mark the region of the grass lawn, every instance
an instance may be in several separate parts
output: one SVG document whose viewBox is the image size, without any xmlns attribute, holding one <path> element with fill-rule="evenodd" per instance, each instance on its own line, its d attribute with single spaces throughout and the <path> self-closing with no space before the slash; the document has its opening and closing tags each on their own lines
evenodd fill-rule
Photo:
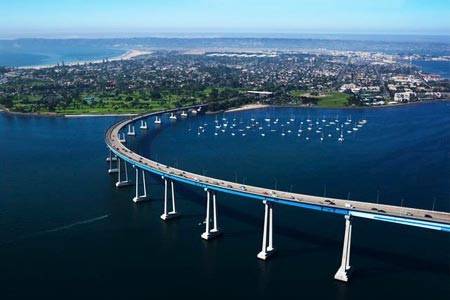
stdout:
<svg viewBox="0 0 450 300">
<path fill-rule="evenodd" d="M 290 92 L 291 96 L 299 98 L 302 97 L 306 97 L 308 98 L 317 100 L 317 105 L 320 107 L 326 107 L 335 108 L 348 106 L 348 103 L 350 96 L 346 94 L 337 92 L 332 92 L 324 95 L 314 96 L 309 92 L 301 90 L 295 90 Z"/>
<path fill-rule="evenodd" d="M 318 97 L 318 106 L 323 107 L 344 107 L 348 105 L 349 95 L 342 93 L 335 92 L 327 95 L 326 96 Z"/>
</svg>

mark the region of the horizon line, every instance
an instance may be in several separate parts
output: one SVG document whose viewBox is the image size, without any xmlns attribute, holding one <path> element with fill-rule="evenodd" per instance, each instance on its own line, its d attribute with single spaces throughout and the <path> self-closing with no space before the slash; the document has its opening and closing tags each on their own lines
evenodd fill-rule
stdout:
<svg viewBox="0 0 450 300">
<path fill-rule="evenodd" d="M 34 33 L 8 34 L 0 34 L 0 40 L 40 39 L 93 39 L 123 39 L 146 38 L 178 38 L 185 39 L 208 38 L 254 38 L 269 38 L 273 39 L 282 38 L 303 39 L 309 36 L 372 36 L 376 37 L 389 36 L 393 37 L 397 36 L 408 37 L 450 37 L 450 33 L 435 33 L 413 32 L 310 32 L 306 31 L 302 32 L 277 31 L 271 32 L 260 32 L 250 31 L 246 32 L 242 31 L 216 32 L 167 32 L 162 31 L 160 32 L 97 32 L 73 33 L 65 32 L 46 33 L 38 34 Z"/>
</svg>

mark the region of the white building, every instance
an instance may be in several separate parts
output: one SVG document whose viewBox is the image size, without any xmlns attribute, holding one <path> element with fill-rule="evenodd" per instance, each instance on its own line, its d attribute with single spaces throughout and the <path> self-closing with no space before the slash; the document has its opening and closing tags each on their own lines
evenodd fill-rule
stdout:
<svg viewBox="0 0 450 300">
<path fill-rule="evenodd" d="M 403 102 L 410 102 L 416 95 L 416 93 L 412 92 L 404 92 L 400 93 L 395 93 L 394 96 L 394 101 L 398 103 Z"/>
</svg>

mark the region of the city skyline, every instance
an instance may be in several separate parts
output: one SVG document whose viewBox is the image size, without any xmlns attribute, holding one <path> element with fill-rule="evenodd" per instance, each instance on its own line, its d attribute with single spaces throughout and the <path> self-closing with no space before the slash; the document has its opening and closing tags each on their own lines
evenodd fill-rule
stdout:
<svg viewBox="0 0 450 300">
<path fill-rule="evenodd" d="M 1 33 L 2 37 L 80 36 L 128 36 L 140 36 L 148 34 L 200 33 L 204 34 L 249 33 L 332 33 L 361 34 L 417 34 L 448 35 L 450 28 L 448 21 L 450 14 L 448 2 L 439 0 L 425 2 L 416 0 L 372 1 L 336 0 L 302 1 L 282 0 L 275 3 L 267 0 L 257 1 L 251 0 L 244 3 L 234 0 L 228 1 L 210 0 L 188 1 L 177 0 L 161 1 L 133 1 L 129 4 L 122 1 L 108 1 L 100 0 L 93 2 L 70 0 L 64 0 L 57 3 L 47 0 L 36 2 L 20 0 L 13 3 L 0 3 L 0 25 L 3 29 Z"/>
</svg>

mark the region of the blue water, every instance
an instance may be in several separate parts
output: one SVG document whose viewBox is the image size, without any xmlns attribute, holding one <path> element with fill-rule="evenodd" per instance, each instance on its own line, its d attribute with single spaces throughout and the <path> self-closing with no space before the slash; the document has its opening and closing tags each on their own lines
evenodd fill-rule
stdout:
<svg viewBox="0 0 450 300">
<path fill-rule="evenodd" d="M 414 64 L 420 68 L 422 70 L 428 73 L 440 75 L 442 77 L 448 79 L 450 79 L 450 61 L 415 61 Z"/>
<path fill-rule="evenodd" d="M 126 52 L 123 48 L 115 48 L 110 45 L 98 45 L 94 43 L 89 43 L 78 41 L 66 40 L 57 40 L 57 42 L 52 42 L 44 40 L 17 40 L 16 42 L 10 41 L 0 41 L 0 66 L 16 67 L 25 66 L 51 65 L 61 63 L 80 62 L 107 59 L 118 56 Z"/>
<path fill-rule="evenodd" d="M 263 206 L 258 202 L 219 194 L 219 224 L 225 234 L 219 239 L 208 243 L 200 239 L 205 201 L 203 191 L 176 184 L 177 206 L 183 217 L 164 224 L 159 218 L 162 211 L 162 187 L 160 178 L 151 177 L 148 185 L 152 202 L 132 204 L 133 188 L 117 190 L 114 186 L 115 177 L 107 174 L 106 153 L 103 136 L 107 128 L 120 118 L 87 118 L 73 119 L 15 116 L 0 114 L 0 153 L 3 158 L 0 165 L 0 243 L 2 299 L 44 298 L 182 298 L 213 297 L 217 299 L 267 298 L 368 299 L 400 298 L 417 299 L 446 299 L 450 291 L 450 240 L 448 234 L 432 231 L 358 219 L 354 221 L 352 252 L 353 277 L 348 285 L 334 281 L 333 276 L 339 265 L 344 226 L 343 217 L 276 205 L 274 215 L 276 256 L 268 262 L 257 261 L 256 254 L 260 250 Z M 207 130 L 199 136 L 194 129 L 201 124 L 214 122 L 215 116 L 201 116 L 173 123 L 167 122 L 160 129 L 138 134 L 129 144 L 142 152 L 167 163 L 212 176 L 241 181 L 252 184 L 273 187 L 276 179 L 278 188 L 323 195 L 325 183 L 328 195 L 364 200 L 373 201 L 379 189 L 381 203 L 397 203 L 404 197 L 405 205 L 430 208 L 435 197 L 435 209 L 450 211 L 450 102 L 437 103 L 371 110 L 340 110 L 272 109 L 235 113 L 225 117 L 246 121 L 251 118 L 279 117 L 284 120 L 293 116 L 298 120 L 309 117 L 367 119 L 367 124 L 356 133 L 346 136 L 343 144 L 332 139 L 322 142 L 316 137 L 307 142 L 294 136 L 268 135 L 264 138 L 256 134 L 241 136 L 217 135 Z"/>
<path fill-rule="evenodd" d="M 441 56 L 450 54 L 450 44 L 448 36 L 386 35 L 332 35 L 278 34 L 274 35 L 260 34 L 252 34 L 246 39 L 247 34 L 225 34 L 223 38 L 195 38 L 184 35 L 184 39 L 179 37 L 175 34 L 168 38 L 143 37 L 139 38 L 63 38 L 47 39 L 41 38 L 9 39 L 0 39 L 0 66 L 28 66 L 54 64 L 64 62 L 99 60 L 109 58 L 120 55 L 128 49 L 146 47 L 154 49 L 172 49 L 184 50 L 190 48 L 196 48 L 200 45 L 205 48 L 215 49 L 222 48 L 247 48 L 252 49 L 256 48 L 297 50 L 302 49 L 324 49 L 335 50 L 380 52 L 392 54 L 412 54 Z"/>
<path fill-rule="evenodd" d="M 450 210 L 450 157 L 450 103 L 433 105 L 413 105 L 400 108 L 337 110 L 315 109 L 296 109 L 276 108 L 219 115 L 205 116 L 201 119 L 192 118 L 184 122 L 178 122 L 156 132 L 157 136 L 152 138 L 142 137 L 137 148 L 144 156 L 151 156 L 165 163 L 185 168 L 201 174 L 268 187 L 313 194 L 322 196 L 325 189 L 328 196 L 347 198 L 349 191 L 351 200 L 376 201 L 378 193 L 380 202 L 393 205 L 402 204 L 420 208 L 431 209 L 434 198 L 441 209 Z M 336 129 L 348 119 L 352 119 L 352 124 L 343 126 L 344 143 L 337 142 L 340 134 Z M 228 128 L 225 133 L 214 129 L 216 117 L 219 125 L 226 122 L 221 119 L 227 118 Z M 352 130 L 356 121 L 366 119 L 368 123 L 357 131 Z M 252 119 L 260 123 L 250 130 L 246 130 Z M 311 131 L 307 130 L 307 118 L 312 120 Z M 198 126 L 205 128 L 205 132 L 198 135 Z M 269 117 L 272 121 L 270 128 L 264 120 Z M 338 119 L 338 125 L 325 125 Z M 234 130 L 229 129 L 232 123 L 238 124 Z M 274 118 L 279 118 L 278 126 L 273 124 Z M 219 158 L 224 164 L 215 164 Z M 300 127 L 304 131 L 298 136 Z"/>
</svg>

